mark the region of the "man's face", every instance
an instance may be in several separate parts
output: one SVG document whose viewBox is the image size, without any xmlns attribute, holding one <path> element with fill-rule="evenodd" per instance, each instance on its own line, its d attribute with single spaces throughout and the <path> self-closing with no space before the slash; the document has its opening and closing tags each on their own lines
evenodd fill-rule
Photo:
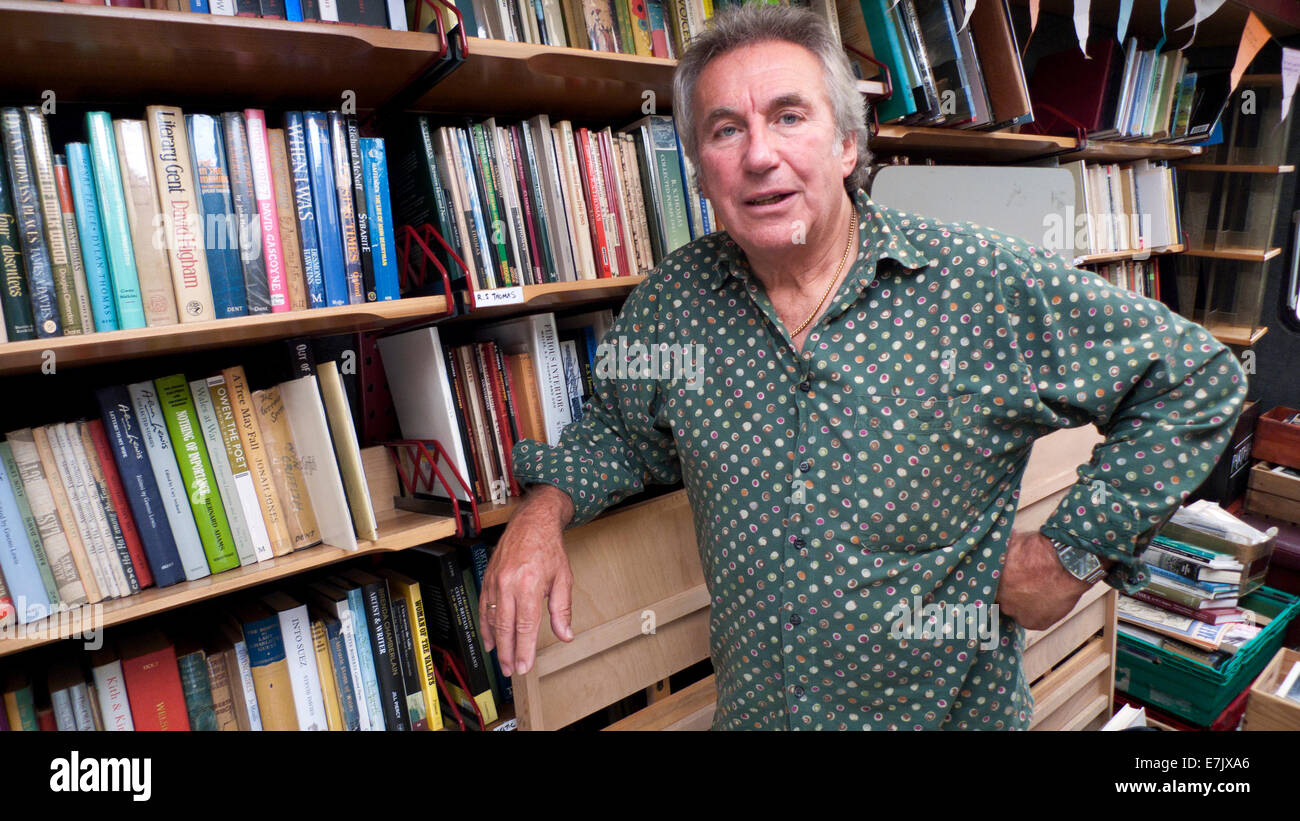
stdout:
<svg viewBox="0 0 1300 821">
<path fill-rule="evenodd" d="M 696 114 L 700 184 L 730 234 L 748 252 L 788 253 L 807 234 L 814 234 L 833 213 L 844 194 L 843 179 L 852 172 L 856 159 L 856 134 L 838 140 L 820 62 L 811 51 L 789 42 L 764 42 L 732 51 L 710 62 L 699 78 L 693 103 Z"/>
</svg>

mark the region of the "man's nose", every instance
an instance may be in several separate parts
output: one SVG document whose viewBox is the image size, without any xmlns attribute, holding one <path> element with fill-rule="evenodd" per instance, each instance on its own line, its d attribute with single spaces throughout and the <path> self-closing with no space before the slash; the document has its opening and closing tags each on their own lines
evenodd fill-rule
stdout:
<svg viewBox="0 0 1300 821">
<path fill-rule="evenodd" d="M 752 173 L 763 172 L 775 166 L 779 161 L 772 141 L 772 137 L 765 125 L 755 128 L 748 129 L 749 138 L 743 160 L 745 170 Z"/>
</svg>

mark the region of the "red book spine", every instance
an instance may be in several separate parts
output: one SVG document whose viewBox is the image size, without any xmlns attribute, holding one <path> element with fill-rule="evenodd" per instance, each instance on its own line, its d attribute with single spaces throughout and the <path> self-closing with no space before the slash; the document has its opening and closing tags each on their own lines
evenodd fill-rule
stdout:
<svg viewBox="0 0 1300 821">
<path fill-rule="evenodd" d="M 54 716 L 52 708 L 45 708 L 37 711 L 36 716 L 39 731 L 56 732 L 58 728 Z"/>
<path fill-rule="evenodd" d="M 534 282 L 542 285 L 548 281 L 544 269 L 545 260 L 535 227 L 536 214 L 526 167 L 527 159 L 524 145 L 519 138 L 519 126 L 513 125 L 507 129 L 509 136 L 516 177 L 519 183 L 518 188 L 524 214 L 524 218 L 532 262 Z"/>
<path fill-rule="evenodd" d="M 135 657 L 122 659 L 122 669 L 135 730 L 189 730 L 190 726 L 174 648 L 170 646 Z"/>
<path fill-rule="evenodd" d="M 612 141 L 607 129 L 598 134 L 599 140 L 599 151 L 604 170 L 604 180 L 611 213 L 618 233 L 619 241 L 616 251 L 619 265 L 619 275 L 630 275 L 634 273 L 629 263 L 630 233 L 622 218 L 622 212 L 618 206 L 624 199 L 615 171 Z"/>
<path fill-rule="evenodd" d="M 498 368 L 494 342 L 479 343 L 479 356 L 486 380 L 490 389 L 494 413 L 498 421 L 499 431 L 498 440 L 502 448 L 504 475 L 507 480 L 511 495 L 522 496 L 521 489 L 514 478 L 512 466 L 513 440 L 510 424 L 509 411 L 506 405 L 501 370 Z"/>
<path fill-rule="evenodd" d="M 121 481 L 114 457 L 103 427 L 102 420 L 97 418 L 90 420 L 87 424 L 105 479 L 117 519 L 141 588 L 151 587 L 155 584 Z"/>
<path fill-rule="evenodd" d="M 589 207 L 589 221 L 593 242 L 593 249 L 596 253 L 600 277 L 612 277 L 610 250 L 606 241 L 605 226 L 606 210 L 603 206 L 597 183 L 598 177 L 592 155 L 592 146 L 588 129 L 582 128 L 577 130 L 576 143 L 582 165 L 582 175 Z"/>
<path fill-rule="evenodd" d="M 272 312 L 287 312 L 291 310 L 288 294 L 284 260 L 284 248 L 280 236 L 278 212 L 274 194 L 265 111 L 258 109 L 245 109 L 244 113 L 247 124 L 248 143 L 254 189 L 262 232 L 265 262 Z"/>
</svg>

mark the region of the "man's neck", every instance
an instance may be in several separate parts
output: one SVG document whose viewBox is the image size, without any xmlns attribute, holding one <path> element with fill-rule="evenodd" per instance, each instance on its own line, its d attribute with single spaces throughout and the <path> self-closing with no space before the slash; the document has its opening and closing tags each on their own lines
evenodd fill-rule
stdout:
<svg viewBox="0 0 1300 821">
<path fill-rule="evenodd" d="M 818 225 L 810 228 L 806 243 L 791 243 L 789 252 L 777 255 L 771 253 L 747 254 L 750 268 L 768 292 L 790 292 L 799 293 L 824 287 L 827 277 L 831 276 L 844 257 L 850 229 L 849 222 L 850 213 L 855 213 L 854 205 L 846 193 L 838 202 L 834 212 Z"/>
</svg>

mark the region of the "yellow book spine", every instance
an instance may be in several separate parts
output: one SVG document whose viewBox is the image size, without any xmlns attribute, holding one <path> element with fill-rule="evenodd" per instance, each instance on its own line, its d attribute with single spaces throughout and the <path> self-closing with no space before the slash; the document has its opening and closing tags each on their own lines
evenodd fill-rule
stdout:
<svg viewBox="0 0 1300 821">
<path fill-rule="evenodd" d="M 239 426 L 239 435 L 244 447 L 244 454 L 250 467 L 258 494 L 258 499 L 271 543 L 274 556 L 286 555 L 294 549 L 272 475 L 271 460 L 265 448 L 253 401 L 248 390 L 245 373 L 241 365 L 222 371 Z"/>
<path fill-rule="evenodd" d="M 324 622 L 316 619 L 311 625 L 313 644 L 317 662 L 318 673 L 322 689 L 328 729 L 332 731 L 341 731 L 346 729 L 344 722 L 332 660 L 328 642 L 328 635 Z"/>
</svg>

